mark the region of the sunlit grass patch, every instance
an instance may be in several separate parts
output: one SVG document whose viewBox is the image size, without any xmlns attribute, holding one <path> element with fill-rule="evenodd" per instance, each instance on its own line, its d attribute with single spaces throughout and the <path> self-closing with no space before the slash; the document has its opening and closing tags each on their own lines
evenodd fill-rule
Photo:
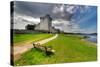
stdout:
<svg viewBox="0 0 100 67">
<path fill-rule="evenodd" d="M 55 39 L 43 45 L 46 46 L 50 46 L 55 50 L 55 54 L 51 56 L 46 56 L 44 52 L 38 51 L 34 49 L 34 48 L 29 51 L 25 52 L 20 59 L 15 62 L 15 65 L 19 64 L 20 65 L 27 65 L 42 64 L 47 64 L 62 63 L 77 62 L 93 61 L 96 61 L 97 59 L 97 47 L 89 42 L 85 41 L 82 41 L 80 37 L 81 36 L 77 36 L 73 35 L 75 36 L 72 35 L 68 36 L 64 34 L 59 34 L 59 36 Z"/>
</svg>

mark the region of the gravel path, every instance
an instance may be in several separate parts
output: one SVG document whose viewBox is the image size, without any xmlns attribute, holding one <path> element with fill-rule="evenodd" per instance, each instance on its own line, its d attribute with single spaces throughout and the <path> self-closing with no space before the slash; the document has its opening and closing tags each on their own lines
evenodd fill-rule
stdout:
<svg viewBox="0 0 100 67">
<path fill-rule="evenodd" d="M 26 43 L 22 46 L 14 46 L 14 54 L 13 52 L 15 58 L 16 54 L 17 55 L 21 54 L 27 51 L 32 48 L 33 48 L 32 42 L 28 42 Z M 36 43 L 40 43 L 41 45 L 46 43 L 56 38 L 57 36 L 58 38 L 58 34 L 55 34 L 55 36 L 48 38 L 40 41 L 34 42 Z"/>
</svg>

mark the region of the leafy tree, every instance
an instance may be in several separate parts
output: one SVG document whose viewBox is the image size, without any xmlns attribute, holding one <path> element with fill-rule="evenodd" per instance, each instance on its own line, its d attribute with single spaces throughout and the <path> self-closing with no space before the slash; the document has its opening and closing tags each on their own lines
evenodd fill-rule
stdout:
<svg viewBox="0 0 100 67">
<path fill-rule="evenodd" d="M 37 25 L 32 25 L 28 24 L 25 28 L 27 29 L 25 30 L 34 30 L 36 26 Z"/>
</svg>

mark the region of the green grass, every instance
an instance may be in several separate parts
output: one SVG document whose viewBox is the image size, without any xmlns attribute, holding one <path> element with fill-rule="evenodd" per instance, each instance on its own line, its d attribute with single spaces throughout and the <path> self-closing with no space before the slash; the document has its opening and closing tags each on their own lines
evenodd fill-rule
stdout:
<svg viewBox="0 0 100 67">
<path fill-rule="evenodd" d="M 63 34 L 59 34 L 59 36 L 55 39 L 43 45 L 48 46 L 53 46 L 51 47 L 55 50 L 55 54 L 50 56 L 46 56 L 44 52 L 39 51 L 35 49 L 34 48 L 24 53 L 21 58 L 15 61 L 14 65 L 27 65 L 42 64 L 47 64 L 60 63 L 64 63 L 75 62 L 79 62 L 92 61 L 96 61 L 97 59 L 97 47 L 91 43 L 86 41 L 82 41 L 80 36 L 71 35 L 69 36 Z"/>
<path fill-rule="evenodd" d="M 13 35 L 13 39 L 14 43 L 17 43 L 27 41 L 31 41 L 29 40 L 36 41 L 40 40 L 51 37 L 54 35 L 52 34 L 48 34 L 40 33 L 42 34 L 38 33 L 40 34 L 36 33 L 38 34 L 15 34 Z"/>
</svg>

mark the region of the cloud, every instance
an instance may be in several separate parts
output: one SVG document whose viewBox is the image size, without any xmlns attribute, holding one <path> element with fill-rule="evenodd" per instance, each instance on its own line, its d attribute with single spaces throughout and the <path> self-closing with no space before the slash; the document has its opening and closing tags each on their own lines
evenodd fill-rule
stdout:
<svg viewBox="0 0 100 67">
<path fill-rule="evenodd" d="M 14 18 L 13 16 L 14 22 L 13 21 L 14 27 L 14 29 L 25 29 L 25 26 L 28 24 L 37 24 L 41 21 L 40 20 L 39 18 L 35 18 L 30 16 L 22 15 L 14 12 Z"/>
<path fill-rule="evenodd" d="M 53 26 L 56 28 L 61 30 L 65 32 L 71 32 L 76 33 L 80 32 L 80 30 L 79 25 L 70 21 L 62 20 L 63 19 L 60 19 L 53 21 Z"/>
<path fill-rule="evenodd" d="M 80 32 L 83 33 L 97 33 L 97 29 L 96 29 L 92 27 L 85 29 L 81 29 Z"/>
<path fill-rule="evenodd" d="M 14 9 L 17 13 L 29 16 L 36 17 L 40 17 L 46 14 L 50 14 L 54 19 L 60 19 L 58 18 L 62 19 L 61 18 L 65 20 L 69 20 L 73 13 L 75 13 L 77 9 L 81 9 L 82 11 L 81 12 L 87 8 L 83 8 L 83 6 L 73 5 L 62 4 L 58 4 L 44 3 L 29 2 L 27 2 L 15 1 L 15 4 Z"/>
<path fill-rule="evenodd" d="M 53 8 L 52 12 L 55 14 L 59 13 L 64 12 L 64 4 L 60 5 L 55 5 Z"/>
<path fill-rule="evenodd" d="M 65 10 L 71 14 L 72 14 L 76 11 L 77 7 L 74 5 L 67 5 L 65 9 Z"/>
<path fill-rule="evenodd" d="M 59 28 L 59 29 L 64 31 L 67 32 L 78 32 L 82 31 L 80 32 L 84 31 L 84 32 L 86 31 L 84 26 L 84 28 L 80 28 L 83 26 L 81 25 L 87 24 L 88 19 L 93 17 L 94 13 L 93 15 L 91 11 L 92 8 L 90 6 L 78 5 L 74 5 L 62 4 L 46 3 L 41 3 L 31 2 L 15 1 L 14 10 L 15 15 L 14 16 L 14 28 L 24 29 L 26 24 L 38 24 L 40 21 L 40 17 L 46 15 L 46 14 L 50 14 L 50 15 L 53 19 L 53 25 L 55 28 Z M 89 15 L 88 17 L 85 15 Z M 88 27 L 90 27 L 89 25 Z"/>
<path fill-rule="evenodd" d="M 34 17 L 38 17 L 42 16 L 46 14 L 51 14 L 51 12 L 53 5 L 51 4 L 44 3 L 46 4 L 42 3 L 31 2 L 19 1 L 15 1 L 15 5 L 14 9 L 17 13 L 25 15 Z"/>
</svg>

